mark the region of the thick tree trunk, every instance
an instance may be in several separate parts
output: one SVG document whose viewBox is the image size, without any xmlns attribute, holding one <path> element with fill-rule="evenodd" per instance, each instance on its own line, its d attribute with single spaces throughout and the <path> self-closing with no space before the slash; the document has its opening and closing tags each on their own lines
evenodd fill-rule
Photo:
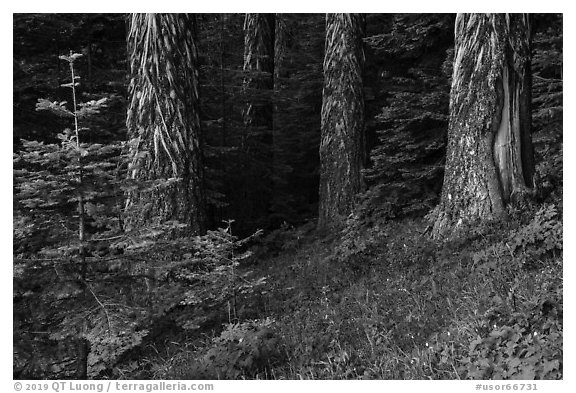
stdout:
<svg viewBox="0 0 576 393">
<path fill-rule="evenodd" d="M 505 216 L 507 204 L 525 197 L 533 185 L 534 163 L 530 130 L 531 126 L 531 113 L 530 109 L 531 93 L 529 20 L 527 14 L 458 14 L 456 21 L 456 40 L 450 104 L 450 115 L 447 157 L 443 189 L 433 234 L 436 238 L 448 235 L 462 224 Z"/>
<path fill-rule="evenodd" d="M 127 125 L 131 146 L 131 178 L 138 180 L 178 180 L 169 184 L 160 185 L 149 190 L 136 190 L 129 195 L 127 207 L 129 228 L 134 228 L 174 220 L 187 225 L 186 232 L 195 234 L 204 232 L 206 228 L 204 173 L 199 115 L 198 90 L 198 68 L 194 17 L 187 14 L 131 14 L 128 40 L 131 77 L 129 88 L 129 105 Z"/>
<path fill-rule="evenodd" d="M 254 174 L 244 186 L 247 190 L 244 206 L 251 219 L 260 222 L 269 214 L 273 187 L 273 151 L 274 147 L 273 130 L 273 124 L 274 102 L 273 103 L 275 56 L 275 14 L 246 14 L 244 28 L 244 69 L 246 76 L 244 80 L 244 93 L 251 98 L 243 110 L 244 131 L 243 148 L 246 155 L 246 159 L 250 164 L 247 170 Z"/>
<path fill-rule="evenodd" d="M 361 173 L 364 160 L 364 101 L 362 75 L 364 62 L 363 40 L 365 21 L 365 16 L 358 14 L 326 14 L 326 39 L 324 65 L 324 81 L 322 111 L 320 157 L 321 164 L 319 206 L 319 228 L 332 229 L 341 225 L 346 217 L 351 213 L 357 193 L 361 190 L 363 183 Z"/>
</svg>

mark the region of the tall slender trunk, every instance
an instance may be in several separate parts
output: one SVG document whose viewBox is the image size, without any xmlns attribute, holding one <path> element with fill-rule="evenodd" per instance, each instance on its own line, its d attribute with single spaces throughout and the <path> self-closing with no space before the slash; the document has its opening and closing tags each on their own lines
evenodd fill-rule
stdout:
<svg viewBox="0 0 576 393">
<path fill-rule="evenodd" d="M 275 53 L 274 49 L 275 37 L 275 14 L 246 14 L 244 28 L 245 37 L 244 56 L 244 71 L 248 72 L 243 85 L 246 90 L 254 89 L 256 93 L 272 93 L 274 86 L 274 65 Z M 273 105 L 272 100 L 265 97 L 258 97 L 248 103 L 243 113 L 244 122 L 246 127 L 266 127 L 261 132 L 261 141 L 268 145 L 272 145 Z"/>
<path fill-rule="evenodd" d="M 531 96 L 530 37 L 529 18 L 527 14 L 458 14 L 456 21 L 456 43 L 451 92 L 447 158 L 443 189 L 436 222 L 433 231 L 435 238 L 447 235 L 464 223 L 506 216 L 506 205 L 523 199 L 530 194 L 533 186 L 534 162 L 531 135 Z"/>
<path fill-rule="evenodd" d="M 274 111 L 273 94 L 274 89 L 275 29 L 275 14 L 246 14 L 244 26 L 244 69 L 246 76 L 244 82 L 245 95 L 250 98 L 243 111 L 244 130 L 243 147 L 246 158 L 247 169 L 253 173 L 253 179 L 249 180 L 245 186 L 247 192 L 244 205 L 252 221 L 261 223 L 266 220 L 270 210 L 273 186 L 273 151 L 274 147 L 273 132 L 273 115 Z"/>
<path fill-rule="evenodd" d="M 221 146 L 225 147 L 227 144 L 227 107 L 226 103 L 227 97 L 227 90 L 225 84 L 225 63 L 224 52 L 225 54 L 224 45 L 224 31 L 227 18 L 226 14 L 220 14 L 219 39 L 219 47 L 220 79 L 220 106 L 222 123 L 221 124 Z"/>
<path fill-rule="evenodd" d="M 364 160 L 364 100 L 362 75 L 364 63 L 363 40 L 366 16 L 358 14 L 326 14 L 326 39 L 324 65 L 324 80 L 322 114 L 320 156 L 321 168 L 320 177 L 319 228 L 333 229 L 341 225 L 352 210 L 356 195 L 361 191 L 363 184 L 361 173 Z"/>
<path fill-rule="evenodd" d="M 76 379 L 81 380 L 87 379 L 88 362 L 88 358 L 90 350 L 90 345 L 87 339 L 83 337 L 76 338 L 76 351 L 77 355 L 76 364 L 76 371 L 75 375 Z"/>
<path fill-rule="evenodd" d="M 285 168 L 289 165 L 283 156 L 283 143 L 286 137 L 280 132 L 281 128 L 280 119 L 282 115 L 282 104 L 280 103 L 283 87 L 282 75 L 284 66 L 284 61 L 286 54 L 286 16 L 276 13 L 275 19 L 274 52 L 273 96 L 272 147 L 271 165 L 274 181 L 272 182 L 271 211 L 272 215 L 281 216 L 285 214 L 282 198 L 286 198 L 285 192 L 282 188 L 286 181 L 287 172 Z M 272 224 L 276 226 L 279 220 L 277 218 Z"/>
</svg>

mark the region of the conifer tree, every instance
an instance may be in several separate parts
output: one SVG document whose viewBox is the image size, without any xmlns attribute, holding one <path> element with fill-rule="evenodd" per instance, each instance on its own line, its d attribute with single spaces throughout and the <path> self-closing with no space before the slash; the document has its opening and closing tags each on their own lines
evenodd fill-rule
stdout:
<svg viewBox="0 0 576 393">
<path fill-rule="evenodd" d="M 531 136 L 531 114 L 530 27 L 528 14 L 459 14 L 456 19 L 455 56 L 451 89 L 447 157 L 443 188 L 438 214 L 433 231 L 434 236 L 441 236 L 459 227 L 463 223 L 505 216 L 507 205 L 523 199 L 530 193 L 533 186 L 534 163 Z"/>
<path fill-rule="evenodd" d="M 187 225 L 189 233 L 203 233 L 206 228 L 206 218 L 203 159 L 198 105 L 198 66 L 194 16 L 187 14 L 131 14 L 129 22 L 128 47 L 130 67 L 129 103 L 127 125 L 131 146 L 131 158 L 130 176 L 135 180 L 161 180 L 146 190 L 136 190 L 130 193 L 128 201 L 128 224 L 132 227 L 174 220 Z"/>
<path fill-rule="evenodd" d="M 362 189 L 362 179 L 361 172 L 364 160 L 364 100 L 362 76 L 364 61 L 363 41 L 365 16 L 358 14 L 326 14 L 326 33 L 325 54 L 323 68 L 324 72 L 320 156 L 321 166 L 320 170 L 319 227 L 331 229 L 338 226 L 351 211 L 357 194 Z"/>
</svg>

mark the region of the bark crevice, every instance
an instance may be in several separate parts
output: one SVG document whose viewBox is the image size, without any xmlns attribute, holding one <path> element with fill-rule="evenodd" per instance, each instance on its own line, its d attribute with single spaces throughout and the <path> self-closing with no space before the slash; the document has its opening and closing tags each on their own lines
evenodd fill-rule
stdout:
<svg viewBox="0 0 576 393">
<path fill-rule="evenodd" d="M 530 83 L 529 74 L 530 54 L 528 17 L 523 14 L 458 14 L 455 35 L 456 43 L 450 102 L 450 114 L 447 156 L 443 190 L 432 235 L 437 238 L 449 236 L 463 224 L 506 217 L 506 206 L 517 201 L 530 193 L 531 180 L 527 181 L 527 172 L 533 174 L 533 163 L 530 130 Z"/>
<path fill-rule="evenodd" d="M 342 225 L 345 219 L 351 212 L 357 197 L 363 186 L 362 172 L 364 161 L 364 98 L 362 77 L 364 64 L 363 38 L 365 27 L 364 14 L 326 14 L 326 33 L 325 56 L 323 66 L 324 72 L 320 156 L 319 227 L 323 229 L 335 229 Z"/>
</svg>

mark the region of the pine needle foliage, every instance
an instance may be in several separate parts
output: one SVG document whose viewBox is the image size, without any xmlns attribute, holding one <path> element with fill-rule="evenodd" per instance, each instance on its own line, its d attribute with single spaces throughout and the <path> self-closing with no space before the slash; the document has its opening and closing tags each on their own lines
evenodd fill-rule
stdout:
<svg viewBox="0 0 576 393">
<path fill-rule="evenodd" d="M 442 185 L 444 158 L 448 120 L 448 108 L 453 40 L 453 16 L 440 14 L 419 15 L 411 14 L 395 14 L 387 20 L 377 21 L 382 28 L 372 30 L 366 40 L 369 48 L 367 61 L 375 63 L 378 73 L 368 75 L 375 97 L 370 104 L 375 116 L 367 121 L 369 136 L 373 131 L 377 139 L 370 153 L 370 166 L 365 172 L 366 179 L 370 187 L 365 204 L 383 210 L 382 214 L 396 216 L 424 214 L 437 203 Z"/>
<path fill-rule="evenodd" d="M 76 102 L 80 77 L 76 75 L 74 64 L 83 55 L 71 52 L 59 58 L 69 63 L 70 82 L 60 85 L 72 91 L 72 104 L 39 98 L 36 109 L 50 112 L 73 123 L 73 127 L 57 135 L 61 142 L 57 145 L 21 140 L 22 149 L 14 155 L 15 214 L 14 227 L 15 249 L 14 284 L 14 304 L 18 316 L 15 320 L 15 374 L 38 377 L 51 373 L 60 377 L 71 377 L 69 363 L 75 367 L 74 377 L 82 379 L 105 367 L 126 349 L 138 344 L 143 332 L 136 333 L 131 319 L 120 315 L 131 307 L 110 307 L 102 297 L 102 288 L 94 281 L 92 257 L 97 241 L 92 235 L 97 233 L 104 238 L 115 237 L 122 228 L 119 210 L 122 192 L 118 179 L 122 179 L 122 144 L 90 144 L 83 141 L 88 129 L 80 126 L 84 120 L 99 114 L 106 108 L 107 97 L 85 102 Z M 41 325 L 42 334 L 36 335 L 28 332 Z"/>
<path fill-rule="evenodd" d="M 126 231 L 121 215 L 125 191 L 143 191 L 165 186 L 166 180 L 152 181 L 126 179 L 127 160 L 125 145 L 120 143 L 106 145 L 85 143 L 82 139 L 88 130 L 81 126 L 84 120 L 101 114 L 106 107 L 107 97 L 86 102 L 75 102 L 79 77 L 72 73 L 70 82 L 62 85 L 72 90 L 73 104 L 40 98 L 36 107 L 75 123 L 74 127 L 59 134 L 60 144 L 46 144 L 35 141 L 21 141 L 22 148 L 14 156 L 14 237 L 15 241 L 14 280 L 14 376 L 26 378 L 95 378 L 105 374 L 116 376 L 114 368 L 119 360 L 138 350 L 158 324 L 177 308 L 174 327 L 192 333 L 216 318 L 233 322 L 243 317 L 242 298 L 266 282 L 264 277 L 254 278 L 246 272 L 238 272 L 239 263 L 250 256 L 250 252 L 237 252 L 249 239 L 240 240 L 231 234 L 230 221 L 227 227 L 204 235 L 167 240 L 166 233 L 178 232 L 184 224 L 171 222 L 137 231 Z M 61 58 L 71 64 L 81 56 L 72 54 Z M 211 309 L 212 317 L 199 316 L 201 308 Z"/>
<path fill-rule="evenodd" d="M 533 20 L 534 31 L 533 35 L 532 78 L 532 115 L 533 139 L 538 180 L 537 184 L 539 197 L 562 203 L 563 168 L 562 157 L 563 142 L 563 67 L 563 49 L 562 14 L 535 14 Z"/>
</svg>

